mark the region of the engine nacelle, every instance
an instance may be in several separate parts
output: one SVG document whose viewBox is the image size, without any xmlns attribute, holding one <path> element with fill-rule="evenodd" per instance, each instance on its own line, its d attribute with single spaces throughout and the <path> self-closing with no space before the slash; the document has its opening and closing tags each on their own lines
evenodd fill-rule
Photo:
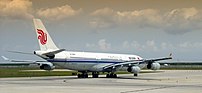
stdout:
<svg viewBox="0 0 202 93">
<path fill-rule="evenodd" d="M 47 70 L 52 70 L 56 67 L 51 63 L 43 63 L 45 64 L 41 64 L 40 69 Z"/>
<path fill-rule="evenodd" d="M 135 74 L 139 73 L 141 69 L 137 66 L 131 66 L 133 67 L 128 67 L 127 71 Z"/>
<path fill-rule="evenodd" d="M 153 70 L 159 70 L 160 68 L 160 64 L 156 62 L 154 62 L 152 63 L 147 65 L 147 68 Z"/>
</svg>

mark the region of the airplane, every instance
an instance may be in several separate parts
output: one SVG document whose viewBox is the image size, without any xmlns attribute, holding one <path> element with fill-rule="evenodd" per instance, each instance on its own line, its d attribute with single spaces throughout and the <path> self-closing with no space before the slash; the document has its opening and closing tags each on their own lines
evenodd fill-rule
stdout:
<svg viewBox="0 0 202 93">
<path fill-rule="evenodd" d="M 141 69 L 146 67 L 147 68 L 153 70 L 158 70 L 160 69 L 160 65 L 157 61 L 173 59 L 172 58 L 171 54 L 167 57 L 158 58 L 154 59 L 144 59 L 141 57 L 137 55 L 125 54 L 121 54 L 103 53 L 83 52 L 66 51 L 65 49 L 60 49 L 56 46 L 48 32 L 40 19 L 33 19 L 34 24 L 37 37 L 40 48 L 40 50 L 36 50 L 33 54 L 38 56 L 43 59 L 45 60 L 43 61 L 22 60 L 12 60 L 2 56 L 3 59 L 11 62 L 14 64 L 38 64 L 40 67 L 40 69 L 47 70 L 54 70 L 56 65 L 63 68 L 78 71 L 77 77 L 80 78 L 88 78 L 88 74 L 92 72 L 92 78 L 98 78 L 100 72 L 107 72 L 106 77 L 109 78 L 116 78 L 117 76 L 116 72 L 120 70 L 124 70 L 130 72 L 134 74 L 134 76 L 138 76 L 138 74 L 141 70 Z"/>
</svg>

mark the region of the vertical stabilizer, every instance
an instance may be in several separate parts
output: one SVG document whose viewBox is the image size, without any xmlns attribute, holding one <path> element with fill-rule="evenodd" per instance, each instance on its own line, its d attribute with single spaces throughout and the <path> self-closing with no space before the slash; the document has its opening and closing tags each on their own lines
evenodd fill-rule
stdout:
<svg viewBox="0 0 202 93">
<path fill-rule="evenodd" d="M 43 24 L 41 20 L 39 19 L 33 19 L 34 24 L 36 33 L 37 35 L 37 37 L 39 44 L 41 50 L 45 51 L 51 49 L 49 50 L 54 50 L 58 49 L 56 45 L 55 45 L 46 29 Z"/>
</svg>

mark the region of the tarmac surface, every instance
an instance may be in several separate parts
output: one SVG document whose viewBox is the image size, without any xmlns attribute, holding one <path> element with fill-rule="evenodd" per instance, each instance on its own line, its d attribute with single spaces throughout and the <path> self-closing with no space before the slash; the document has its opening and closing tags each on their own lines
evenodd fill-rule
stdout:
<svg viewBox="0 0 202 93">
<path fill-rule="evenodd" d="M 157 93 L 202 93 L 202 70 L 165 70 L 167 71 L 162 71 L 158 73 L 145 73 L 141 74 L 140 73 L 138 77 L 133 77 L 133 75 L 131 74 L 118 75 L 118 78 L 105 78 L 104 74 L 103 77 L 101 74 L 100 78 L 93 78 L 79 79 L 75 76 L 67 76 L 45 77 L 34 77 L 12 78 L 0 78 L 0 93 L 150 93 L 148 92 Z"/>
</svg>

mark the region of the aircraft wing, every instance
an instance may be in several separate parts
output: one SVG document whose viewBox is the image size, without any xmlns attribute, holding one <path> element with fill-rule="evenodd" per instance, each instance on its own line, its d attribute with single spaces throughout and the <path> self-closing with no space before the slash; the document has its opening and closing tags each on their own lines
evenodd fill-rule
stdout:
<svg viewBox="0 0 202 93">
<path fill-rule="evenodd" d="M 39 64 L 44 62 L 48 62 L 46 61 L 40 61 L 26 60 L 19 60 L 9 59 L 4 56 L 1 57 L 6 61 L 10 61 L 8 62 L 0 62 L 0 65 L 24 65 L 35 64 Z"/>
<path fill-rule="evenodd" d="M 137 65 L 143 61 L 133 61 L 131 62 L 126 62 L 115 64 L 108 65 L 102 68 L 105 70 L 108 69 L 114 69 L 120 67 L 125 67 Z"/>
<path fill-rule="evenodd" d="M 147 62 L 153 62 L 157 61 L 166 60 L 172 59 L 172 52 L 171 54 L 170 52 L 169 57 L 156 58 L 152 59 L 147 59 L 143 61 Z"/>
<path fill-rule="evenodd" d="M 151 62 L 152 63 L 157 61 L 166 60 L 172 59 L 172 54 L 170 54 L 169 57 L 165 57 L 153 59 L 149 59 L 136 61 L 128 61 L 116 64 L 111 64 L 104 67 L 103 68 L 104 70 L 111 69 L 115 69 L 121 67 L 126 67 L 133 66 L 145 63 L 147 63 L 147 64 Z"/>
<path fill-rule="evenodd" d="M 28 62 L 0 62 L 0 65 L 27 65 L 34 64 L 36 63 Z"/>
</svg>

